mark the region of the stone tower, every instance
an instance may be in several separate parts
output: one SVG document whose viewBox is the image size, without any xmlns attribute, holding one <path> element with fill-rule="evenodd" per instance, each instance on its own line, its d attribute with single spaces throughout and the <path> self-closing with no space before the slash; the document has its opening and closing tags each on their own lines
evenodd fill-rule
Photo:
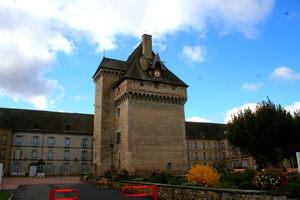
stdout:
<svg viewBox="0 0 300 200">
<path fill-rule="evenodd" d="M 126 61 L 104 58 L 101 62 L 93 77 L 95 85 L 94 136 L 93 162 L 95 175 L 103 175 L 104 171 L 112 170 L 114 171 L 126 169 L 131 175 L 138 174 L 149 174 L 157 169 L 168 172 L 172 174 L 184 174 L 187 172 L 186 167 L 186 137 L 184 113 L 184 105 L 187 99 L 187 85 L 170 71 L 166 67 L 162 62 L 158 54 L 152 53 L 152 37 L 149 35 L 142 35 L 142 42 L 133 52 Z"/>
</svg>

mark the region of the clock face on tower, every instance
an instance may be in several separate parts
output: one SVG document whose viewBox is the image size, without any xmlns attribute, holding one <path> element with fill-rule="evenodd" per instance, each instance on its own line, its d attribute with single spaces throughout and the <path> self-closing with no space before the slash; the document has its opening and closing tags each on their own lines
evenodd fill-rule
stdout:
<svg viewBox="0 0 300 200">
<path fill-rule="evenodd" d="M 160 78 L 160 72 L 159 71 L 155 71 L 154 74 L 154 76 L 158 78 L 159 76 Z"/>
</svg>

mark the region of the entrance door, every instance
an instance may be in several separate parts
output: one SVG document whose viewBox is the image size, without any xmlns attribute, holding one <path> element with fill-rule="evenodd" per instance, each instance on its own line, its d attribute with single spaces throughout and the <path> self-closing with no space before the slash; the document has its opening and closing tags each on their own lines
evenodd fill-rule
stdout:
<svg viewBox="0 0 300 200">
<path fill-rule="evenodd" d="M 29 176 L 32 177 L 36 174 L 37 166 L 30 166 L 29 172 Z"/>
</svg>

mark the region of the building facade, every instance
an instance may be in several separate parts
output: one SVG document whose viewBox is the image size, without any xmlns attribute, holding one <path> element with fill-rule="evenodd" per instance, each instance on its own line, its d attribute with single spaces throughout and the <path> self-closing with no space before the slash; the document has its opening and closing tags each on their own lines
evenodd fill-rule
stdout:
<svg viewBox="0 0 300 200">
<path fill-rule="evenodd" d="M 2 136 L 2 144 L 3 162 L 5 166 L 5 174 L 12 176 L 34 176 L 36 172 L 35 164 L 41 159 L 45 162 L 44 171 L 47 176 L 62 175 L 74 175 L 85 174 L 92 171 L 93 139 L 93 115 L 40 111 L 14 109 L 0 108 L 0 118 L 1 124 L 0 133 Z"/>
<path fill-rule="evenodd" d="M 3 168 L 2 170 L 3 176 L 5 176 L 9 174 L 9 170 L 11 153 L 12 135 L 12 129 L 6 126 L 0 122 L 0 155 L 1 163 L 3 164 Z"/>
<path fill-rule="evenodd" d="M 192 122 L 185 122 L 186 126 L 186 143 L 187 155 L 186 153 L 187 161 L 187 169 L 190 169 L 193 165 L 198 164 L 210 166 L 214 167 L 221 171 L 227 172 L 228 171 L 232 171 L 236 168 L 255 168 L 255 160 L 250 156 L 244 155 L 237 149 L 232 149 L 228 143 L 226 135 L 226 124 L 208 123 L 200 122 L 202 123 Z"/>
</svg>

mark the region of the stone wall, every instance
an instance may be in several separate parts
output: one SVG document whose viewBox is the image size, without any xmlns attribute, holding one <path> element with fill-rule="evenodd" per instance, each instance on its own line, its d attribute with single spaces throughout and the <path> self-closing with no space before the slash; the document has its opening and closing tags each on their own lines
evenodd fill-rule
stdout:
<svg viewBox="0 0 300 200">
<path fill-rule="evenodd" d="M 287 200 L 286 196 L 283 194 L 265 191 L 251 190 L 229 189 L 208 188 L 202 187 L 179 186 L 175 185 L 156 184 L 157 186 L 157 198 L 160 200 L 202 200 Z M 108 184 L 109 188 L 114 188 L 120 190 L 124 187 L 127 186 L 150 185 L 154 184 L 125 181 L 114 181 L 110 180 Z M 134 192 L 138 192 L 136 189 Z M 145 193 L 145 190 L 141 191 Z"/>
</svg>

